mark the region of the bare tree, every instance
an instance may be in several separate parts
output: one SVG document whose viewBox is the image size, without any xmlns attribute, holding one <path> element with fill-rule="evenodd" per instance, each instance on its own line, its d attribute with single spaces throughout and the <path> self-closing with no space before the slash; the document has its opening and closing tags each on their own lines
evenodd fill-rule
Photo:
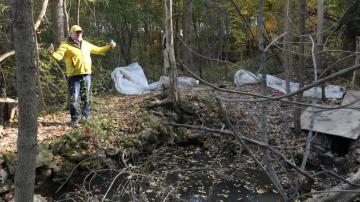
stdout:
<svg viewBox="0 0 360 202">
<path fill-rule="evenodd" d="M 304 37 L 300 37 L 300 48 L 299 65 L 298 71 L 299 88 L 301 88 L 304 86 L 305 72 L 305 58 L 304 54 L 305 52 L 304 41 Z M 301 35 L 305 35 L 306 27 L 306 15 L 305 17 L 306 9 L 306 0 L 300 0 L 300 5 L 299 9 L 300 13 L 299 26 L 300 33 Z M 300 109 L 299 107 L 295 109 L 294 119 L 294 129 L 295 133 L 300 134 L 301 130 L 301 125 L 300 121 L 301 113 L 301 107 Z M 296 101 L 299 102 L 302 100 L 302 95 L 303 94 L 299 93 L 296 98 Z"/>
<path fill-rule="evenodd" d="M 258 7 L 258 18 L 257 22 L 258 28 L 258 37 L 260 60 L 260 69 L 262 76 L 261 82 L 262 84 L 262 92 L 265 97 L 267 95 L 266 76 L 266 58 L 264 46 L 264 25 L 263 6 L 264 0 L 259 0 Z M 287 196 L 283 188 L 279 179 L 274 170 L 271 159 L 270 151 L 266 150 L 265 152 L 264 159 L 265 165 L 271 179 L 275 187 L 284 201 L 287 201 Z M 267 124 L 267 118 L 268 114 L 267 101 L 261 103 L 261 128 L 260 128 L 262 136 L 262 141 L 266 144 L 268 144 L 268 139 L 267 135 L 268 131 Z"/>
<path fill-rule="evenodd" d="M 290 91 L 290 81 L 293 79 L 292 56 L 291 52 L 287 51 L 284 54 L 284 64 L 283 64 L 286 74 L 286 90 L 288 94 Z M 290 13 L 290 0 L 286 0 L 285 15 L 284 31 L 287 33 L 291 33 L 290 18 L 291 18 Z M 286 34 L 284 38 L 284 49 L 287 50 L 291 50 L 292 46 L 291 45 L 291 35 L 287 34 Z"/>
<path fill-rule="evenodd" d="M 183 54 L 183 61 L 186 66 L 192 69 L 194 65 L 193 62 L 193 57 L 192 52 L 190 48 L 192 48 L 193 29 L 192 22 L 193 14 L 192 10 L 193 4 L 193 0 L 186 0 L 184 1 L 183 10 L 183 33 L 184 37 Z"/>
<path fill-rule="evenodd" d="M 65 36 L 68 36 L 69 34 L 69 15 L 67 9 L 67 0 L 63 0 L 63 4 L 64 20 L 64 32 Z"/>
<path fill-rule="evenodd" d="M 353 75 L 352 84 L 353 88 L 360 88 L 360 71 L 354 71 Z M 360 36 L 357 36 L 356 39 L 356 52 L 360 51 Z M 360 64 L 360 56 L 358 55 L 356 55 L 356 59 L 355 64 L 356 65 Z"/>
<path fill-rule="evenodd" d="M 19 100 L 19 127 L 17 145 L 17 166 L 15 178 L 15 202 L 33 201 L 33 195 L 35 179 L 35 172 L 37 145 L 37 109 L 36 86 L 36 76 L 38 63 L 36 63 L 37 53 L 36 40 L 33 19 L 33 0 L 15 0 L 13 4 L 13 21 L 15 52 L 17 71 L 17 89 Z"/>
<path fill-rule="evenodd" d="M 324 32 L 324 14 L 325 10 L 324 5 L 324 0 L 317 0 L 317 33 L 316 37 L 317 37 L 316 43 L 317 41 L 316 50 L 318 52 L 322 50 L 323 50 Z M 321 54 L 318 54 L 316 60 L 316 62 L 320 73 L 323 69 L 322 66 L 322 59 Z M 326 86 L 322 85 L 322 98 L 324 101 L 325 97 L 325 87 Z"/>
<path fill-rule="evenodd" d="M 164 65 L 166 70 L 167 68 L 169 75 L 170 84 L 169 93 L 169 97 L 170 101 L 174 104 L 174 107 L 178 101 L 177 79 L 176 64 L 174 49 L 173 27 L 172 16 L 172 0 L 164 0 L 165 7 L 165 38 Z"/>
</svg>

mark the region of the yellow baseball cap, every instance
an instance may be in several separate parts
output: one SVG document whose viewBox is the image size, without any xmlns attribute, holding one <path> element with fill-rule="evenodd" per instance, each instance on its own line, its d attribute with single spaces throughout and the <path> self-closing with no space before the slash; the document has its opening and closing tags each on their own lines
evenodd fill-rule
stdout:
<svg viewBox="0 0 360 202">
<path fill-rule="evenodd" d="M 83 32 L 82 28 L 78 25 L 73 25 L 70 30 L 71 34 L 73 32 L 82 31 Z"/>
</svg>

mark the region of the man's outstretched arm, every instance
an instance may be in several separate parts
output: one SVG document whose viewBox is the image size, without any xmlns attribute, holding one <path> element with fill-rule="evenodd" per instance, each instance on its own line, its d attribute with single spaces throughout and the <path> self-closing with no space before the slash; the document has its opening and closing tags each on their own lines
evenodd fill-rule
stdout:
<svg viewBox="0 0 360 202">
<path fill-rule="evenodd" d="M 105 55 L 105 53 L 112 49 L 116 47 L 116 43 L 112 40 L 111 40 L 110 44 L 106 46 L 100 47 L 96 46 L 92 44 L 91 45 L 91 52 L 92 54 Z"/>
<path fill-rule="evenodd" d="M 54 52 L 54 48 L 52 44 L 51 45 L 48 49 L 49 52 L 52 56 L 53 57 L 57 60 L 59 61 L 63 59 L 66 51 L 66 44 L 62 43 L 61 43 L 60 47 L 55 51 Z"/>
</svg>

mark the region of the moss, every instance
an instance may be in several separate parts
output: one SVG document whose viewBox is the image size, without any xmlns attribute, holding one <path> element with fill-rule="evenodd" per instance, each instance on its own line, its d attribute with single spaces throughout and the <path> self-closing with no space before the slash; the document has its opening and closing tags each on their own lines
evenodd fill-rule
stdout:
<svg viewBox="0 0 360 202">
<path fill-rule="evenodd" d="M 105 167 L 102 162 L 101 164 L 99 161 L 90 160 L 92 161 L 86 161 L 82 163 L 81 164 L 79 167 L 80 168 L 83 170 L 89 170 L 87 171 L 93 170 L 97 170 L 101 169 Z"/>
<path fill-rule="evenodd" d="M 80 130 L 75 130 L 66 135 L 66 137 L 69 141 L 70 145 L 73 146 L 77 145 L 79 141 L 83 138 L 81 133 Z"/>
<path fill-rule="evenodd" d="M 143 123 L 146 124 L 151 128 L 153 128 L 155 126 L 159 125 L 158 122 L 157 118 L 153 115 L 147 115 L 143 117 L 142 120 Z"/>
<path fill-rule="evenodd" d="M 36 157 L 36 167 L 39 167 L 45 165 L 50 165 L 54 156 L 53 153 L 49 150 L 49 146 L 48 145 L 44 145 L 40 144 L 39 146 L 38 144 L 38 153 Z"/>
<path fill-rule="evenodd" d="M 12 165 L 16 165 L 16 154 L 12 153 L 8 153 L 4 155 L 4 159 L 6 163 Z"/>
<path fill-rule="evenodd" d="M 126 136 L 123 136 L 117 140 L 117 142 L 119 145 L 121 147 L 125 149 L 130 148 L 135 148 L 133 147 L 137 148 L 141 146 L 141 144 L 139 140 L 132 138 L 130 138 Z"/>
<path fill-rule="evenodd" d="M 71 173 L 74 168 L 77 165 L 73 163 L 72 162 L 65 159 L 62 162 L 61 166 L 60 166 L 59 170 L 53 170 L 56 172 L 57 176 L 66 177 L 64 178 L 68 177 L 69 173 Z M 74 175 L 76 175 L 78 170 L 75 170 L 73 174 Z"/>
<path fill-rule="evenodd" d="M 86 127 L 90 128 L 91 129 L 91 133 L 96 136 L 97 139 L 102 143 L 106 144 L 109 136 L 113 134 L 118 132 L 119 128 L 115 127 L 117 125 L 117 121 L 115 119 L 102 117 L 97 117 L 89 121 L 88 125 Z M 105 147 L 110 145 L 102 145 L 105 146 Z"/>
<path fill-rule="evenodd" d="M 50 143 L 50 148 L 53 154 L 59 154 L 63 151 L 61 151 L 66 142 L 64 139 L 59 139 L 61 138 L 53 140 L 51 144 Z"/>
</svg>

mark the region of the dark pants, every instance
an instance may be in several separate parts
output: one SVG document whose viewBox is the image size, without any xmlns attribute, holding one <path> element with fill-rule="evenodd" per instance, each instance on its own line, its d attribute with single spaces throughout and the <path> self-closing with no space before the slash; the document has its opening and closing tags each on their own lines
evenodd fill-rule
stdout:
<svg viewBox="0 0 360 202">
<path fill-rule="evenodd" d="M 90 110 L 89 105 L 90 92 L 91 84 L 91 75 L 75 75 L 73 76 L 68 77 L 68 84 L 70 100 L 70 109 L 71 121 L 74 122 L 78 122 L 79 118 L 79 111 L 77 106 L 77 102 L 80 95 L 81 101 L 81 113 L 83 117 L 85 120 L 88 118 Z"/>
</svg>

